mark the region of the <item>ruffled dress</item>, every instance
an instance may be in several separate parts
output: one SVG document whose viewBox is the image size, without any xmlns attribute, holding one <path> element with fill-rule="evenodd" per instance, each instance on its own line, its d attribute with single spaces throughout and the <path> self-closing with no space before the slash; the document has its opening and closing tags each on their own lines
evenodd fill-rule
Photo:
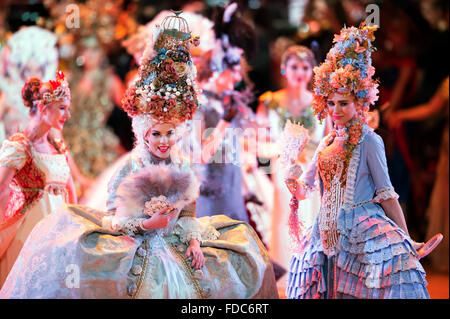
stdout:
<svg viewBox="0 0 450 319">
<path fill-rule="evenodd" d="M 138 157 L 132 152 L 129 158 L 117 172 L 109 184 L 108 213 L 79 205 L 67 205 L 43 219 L 33 230 L 0 293 L 0 298 L 148 298 L 154 299 L 237 298 L 278 298 L 273 269 L 267 253 L 253 229 L 243 222 L 234 220 L 222 215 L 195 219 L 195 204 L 190 204 L 181 209 L 176 218 L 172 218 L 165 229 L 141 231 L 133 218 L 121 223 L 117 231 L 107 223 L 116 209 L 117 189 L 124 178 L 146 166 L 159 164 L 154 157 Z M 205 266 L 200 270 L 194 270 L 186 256 L 187 245 L 192 238 L 199 240 L 205 259 Z"/>
<path fill-rule="evenodd" d="M 289 204 L 292 196 L 285 184 L 285 180 L 287 173 L 286 168 L 282 166 L 280 161 L 274 160 L 271 164 L 272 168 L 271 171 L 274 189 L 273 198 L 273 204 L 271 213 L 272 225 L 272 237 L 269 245 L 271 254 L 276 261 L 280 263 L 283 267 L 287 268 L 289 264 L 291 249 L 289 245 L 290 237 L 289 239 L 288 224 L 290 209 Z M 325 129 L 325 122 L 321 124 L 317 119 L 314 114 L 311 107 L 307 107 L 301 115 L 295 117 L 291 115 L 289 111 L 278 102 L 272 92 L 268 91 L 261 96 L 260 100 L 266 107 L 270 128 L 270 134 L 273 142 L 278 142 L 287 120 L 301 124 L 309 131 L 310 139 L 302 153 L 306 159 L 303 170 L 306 170 L 306 163 L 310 162 L 314 155 L 315 150 L 324 135 Z M 320 191 L 315 191 L 310 194 L 309 198 L 303 201 L 299 202 L 299 217 L 307 228 L 312 225 L 320 207 Z"/>
<path fill-rule="evenodd" d="M 16 172 L 9 186 L 9 199 L 4 220 L 0 220 L 0 288 L 6 278 L 28 236 L 34 227 L 39 221 L 66 202 L 67 198 L 66 185 L 70 176 L 70 172 L 65 153 L 57 154 L 46 154 L 37 152 L 23 133 L 16 133 L 8 140 L 4 141 L 0 150 L 0 167 L 7 167 L 14 168 Z"/>
<path fill-rule="evenodd" d="M 346 169 L 339 160 L 330 156 L 325 156 L 320 152 L 331 143 L 332 136 L 325 137 L 319 146 L 309 169 L 302 176 L 300 184 L 307 189 L 315 189 L 315 183 L 317 179 L 322 195 L 320 212 L 313 225 L 303 235 L 298 253 L 294 254 L 291 259 L 286 293 L 288 298 L 294 299 L 363 298 L 389 299 L 408 298 L 430 298 L 426 288 L 425 272 L 419 261 L 417 252 L 413 247 L 410 237 L 391 220 L 387 217 L 380 204 L 384 200 L 398 197 L 393 188 L 388 175 L 383 141 L 373 130 L 364 125 L 362 134 Z"/>
</svg>

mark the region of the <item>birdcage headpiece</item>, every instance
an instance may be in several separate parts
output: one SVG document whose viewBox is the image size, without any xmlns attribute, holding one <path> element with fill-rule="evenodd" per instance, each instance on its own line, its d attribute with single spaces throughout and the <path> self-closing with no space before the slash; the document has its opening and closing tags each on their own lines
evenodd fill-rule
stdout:
<svg viewBox="0 0 450 319">
<path fill-rule="evenodd" d="M 198 90 L 195 82 L 196 70 L 191 60 L 190 47 L 199 45 L 199 38 L 191 36 L 186 20 L 180 16 L 180 12 L 176 12 L 173 16 L 166 17 L 161 24 L 157 26 L 153 36 L 154 41 L 147 44 L 142 57 L 136 81 L 129 88 L 123 101 L 123 107 L 130 117 L 142 115 L 151 116 L 155 121 L 179 123 L 191 119 L 198 106 L 197 97 Z"/>
</svg>

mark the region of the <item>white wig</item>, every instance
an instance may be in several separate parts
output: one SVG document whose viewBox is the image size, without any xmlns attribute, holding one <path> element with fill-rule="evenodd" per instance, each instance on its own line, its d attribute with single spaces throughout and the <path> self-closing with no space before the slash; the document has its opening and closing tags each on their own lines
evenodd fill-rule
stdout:
<svg viewBox="0 0 450 319">
<path fill-rule="evenodd" d="M 57 39 L 55 35 L 51 32 L 36 26 L 32 26 L 30 27 L 24 27 L 12 35 L 8 41 L 9 52 L 7 58 L 8 72 L 13 79 L 17 80 L 21 78 L 21 72 L 24 67 L 31 62 L 34 62 L 43 67 L 44 73 L 41 79 L 43 81 L 47 81 L 53 79 L 58 67 L 58 51 L 56 47 Z"/>
</svg>

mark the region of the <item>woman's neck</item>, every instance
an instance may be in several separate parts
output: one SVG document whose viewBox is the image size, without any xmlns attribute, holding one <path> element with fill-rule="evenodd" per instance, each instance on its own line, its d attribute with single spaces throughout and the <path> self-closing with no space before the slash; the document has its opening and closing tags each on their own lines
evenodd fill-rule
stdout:
<svg viewBox="0 0 450 319">
<path fill-rule="evenodd" d="M 306 83 L 301 83 L 298 85 L 288 85 L 286 88 L 286 92 L 288 99 L 292 99 L 301 100 L 306 96 L 307 90 Z"/>
<path fill-rule="evenodd" d="M 46 143 L 48 140 L 48 135 L 50 131 L 51 127 L 49 125 L 45 124 L 41 121 L 35 117 L 32 116 L 29 123 L 24 132 L 25 134 L 31 142 L 40 143 Z"/>
<path fill-rule="evenodd" d="M 156 164 L 162 163 L 160 162 L 170 163 L 171 159 L 169 155 L 167 158 L 162 158 L 155 155 L 150 151 L 148 151 L 148 153 L 151 163 L 153 164 L 157 163 Z"/>
<path fill-rule="evenodd" d="M 287 86 L 284 91 L 285 93 L 284 98 L 285 102 L 282 104 L 285 104 L 287 108 L 293 116 L 297 116 L 303 113 L 305 108 L 310 102 L 308 99 L 309 95 L 309 91 L 307 89 L 306 84 L 302 83 L 296 86 Z"/>
</svg>

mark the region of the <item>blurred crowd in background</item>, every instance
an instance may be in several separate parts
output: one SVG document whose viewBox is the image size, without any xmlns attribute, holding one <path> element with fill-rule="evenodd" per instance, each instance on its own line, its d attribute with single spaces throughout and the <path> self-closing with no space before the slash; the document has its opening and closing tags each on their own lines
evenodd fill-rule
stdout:
<svg viewBox="0 0 450 319">
<path fill-rule="evenodd" d="M 393 185 L 399 195 L 412 237 L 418 240 L 425 240 L 428 220 L 426 212 L 435 180 L 443 130 L 448 119 L 448 108 L 443 108 L 435 114 L 421 121 L 401 122 L 392 120 L 394 112 L 429 101 L 448 76 L 448 38 L 449 0 L 398 0 L 394 1 L 330 0 L 237 0 L 242 14 L 253 23 L 257 34 L 257 49 L 249 61 L 249 77 L 255 98 L 268 90 L 274 91 L 284 86 L 280 68 L 281 56 L 290 45 L 299 44 L 307 46 L 314 52 L 319 63 L 323 61 L 332 44 L 333 36 L 344 26 L 358 26 L 367 16 L 366 8 L 370 3 L 379 6 L 380 27 L 377 32 L 375 44 L 377 50 L 373 55 L 373 62 L 380 85 L 380 98 L 375 108 L 379 118 L 377 130 L 385 142 L 389 171 Z M 107 124 L 115 138 L 98 137 L 119 153 L 131 150 L 133 145 L 133 135 L 129 118 L 119 107 L 125 90 L 137 69 L 137 63 L 130 51 L 130 43 L 126 42 L 144 25 L 153 19 L 160 11 L 170 9 L 201 13 L 208 18 L 214 6 L 225 5 L 226 1 L 215 0 L 195 1 L 107 0 L 103 1 L 11 0 L 2 0 L 0 6 L 0 47 L 5 47 L 10 36 L 24 26 L 36 25 L 54 32 L 58 36 L 59 69 L 63 70 L 70 80 L 72 95 L 72 110 L 102 106 L 96 118 L 77 119 L 78 122 L 95 128 L 97 122 Z M 72 127 L 69 120 L 64 130 L 72 130 L 77 142 L 69 142 L 74 153 L 89 149 L 88 143 L 99 143 L 88 130 L 78 126 Z M 66 29 L 67 6 L 74 3 L 80 7 L 81 28 Z M 107 158 L 109 153 L 102 153 L 96 166 L 100 169 L 112 163 L 118 156 Z M 83 171 L 83 176 L 95 176 L 96 172 Z M 256 111 L 257 101 L 257 97 L 250 106 Z"/>
</svg>

